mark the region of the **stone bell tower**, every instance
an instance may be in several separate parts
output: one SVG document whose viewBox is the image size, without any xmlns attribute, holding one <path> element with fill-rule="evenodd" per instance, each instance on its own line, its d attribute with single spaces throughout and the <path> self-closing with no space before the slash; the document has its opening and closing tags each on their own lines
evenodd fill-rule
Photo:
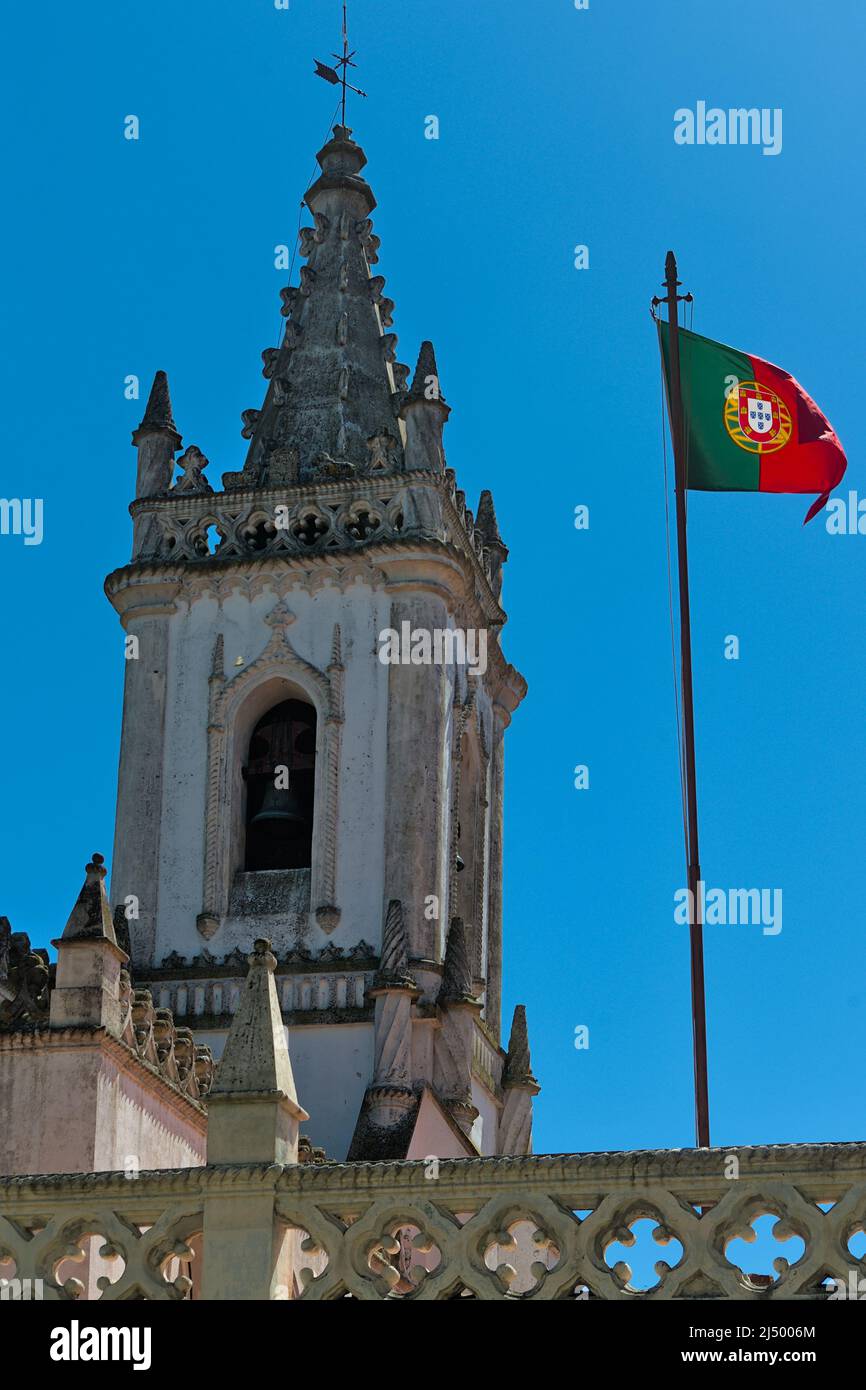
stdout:
<svg viewBox="0 0 866 1390">
<path fill-rule="evenodd" d="M 523 1013 L 517 1012 L 509 1051 L 500 1046 L 503 735 L 526 684 L 500 651 L 502 566 L 507 556 L 488 491 L 474 516 L 445 461 L 442 430 L 449 416 L 431 343 L 422 343 L 414 376 L 399 361 L 370 216 L 376 202 L 362 172 L 367 159 L 348 128 L 339 124 L 318 156 L 321 173 L 305 197 L 314 224 L 301 232 L 301 284 L 282 290 L 285 331 L 281 345 L 264 351 L 265 401 L 242 414 L 247 459 L 214 490 L 198 447 L 181 448 L 164 373 L 157 373 L 143 419 L 132 438 L 138 453 L 132 561 L 108 577 L 105 588 L 126 632 L 126 670 L 112 892 L 118 929 L 127 925 L 135 980 L 218 1053 L 235 1011 L 253 940 L 270 940 L 299 1097 L 310 1114 L 309 1135 L 333 1158 L 528 1151 L 533 1081 Z"/>
</svg>

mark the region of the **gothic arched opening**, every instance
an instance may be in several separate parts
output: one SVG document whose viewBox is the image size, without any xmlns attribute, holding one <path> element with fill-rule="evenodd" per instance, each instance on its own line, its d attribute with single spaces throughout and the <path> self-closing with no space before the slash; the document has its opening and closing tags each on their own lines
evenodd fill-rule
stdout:
<svg viewBox="0 0 866 1390">
<path fill-rule="evenodd" d="M 247 762 L 243 770 L 247 789 L 246 806 L 244 867 L 247 872 L 303 868 L 311 866 L 313 822 L 317 716 L 313 706 L 297 699 L 287 699 L 269 709 L 256 724 L 250 739 Z"/>
</svg>

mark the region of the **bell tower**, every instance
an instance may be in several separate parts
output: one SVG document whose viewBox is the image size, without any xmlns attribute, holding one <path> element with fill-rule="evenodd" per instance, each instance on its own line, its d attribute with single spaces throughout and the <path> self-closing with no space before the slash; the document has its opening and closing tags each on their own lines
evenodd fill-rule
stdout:
<svg viewBox="0 0 866 1390">
<path fill-rule="evenodd" d="M 283 342 L 263 352 L 264 401 L 242 413 L 246 460 L 215 488 L 200 448 L 181 448 L 165 374 L 158 372 L 134 442 L 138 452 L 132 561 L 108 576 L 105 587 L 126 631 L 126 667 L 112 890 L 118 926 L 127 925 L 135 980 L 219 1053 L 237 1005 L 253 940 L 270 940 L 299 1097 L 310 1114 L 309 1133 L 332 1159 L 529 1151 L 533 1081 L 523 1014 L 516 1016 L 510 1051 L 500 1045 L 503 734 L 526 686 L 500 649 L 502 568 L 507 556 L 488 491 L 473 515 L 445 459 L 442 434 L 449 415 L 431 343 L 422 343 L 413 377 L 401 362 L 370 216 L 375 206 L 362 150 L 342 123 L 317 156 L 321 172 L 305 197 L 313 223 L 301 232 L 300 284 L 283 289 Z"/>
</svg>

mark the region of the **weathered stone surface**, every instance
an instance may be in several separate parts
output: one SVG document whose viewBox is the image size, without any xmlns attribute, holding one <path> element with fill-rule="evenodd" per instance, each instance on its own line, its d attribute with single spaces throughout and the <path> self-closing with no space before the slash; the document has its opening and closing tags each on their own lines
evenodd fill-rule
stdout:
<svg viewBox="0 0 866 1390">
<path fill-rule="evenodd" d="M 291 922 L 305 923 L 310 909 L 311 875 L 309 869 L 303 869 L 244 872 L 236 874 L 229 898 L 229 916 L 239 918 L 262 918 L 277 916 L 283 919 L 280 935 L 284 937 L 291 932 Z"/>
<path fill-rule="evenodd" d="M 48 1016 L 50 970 L 47 952 L 43 950 L 33 951 L 28 934 L 12 932 L 8 918 L 2 917 L 0 921 L 0 1028 L 18 1028 L 43 1022 Z"/>
</svg>

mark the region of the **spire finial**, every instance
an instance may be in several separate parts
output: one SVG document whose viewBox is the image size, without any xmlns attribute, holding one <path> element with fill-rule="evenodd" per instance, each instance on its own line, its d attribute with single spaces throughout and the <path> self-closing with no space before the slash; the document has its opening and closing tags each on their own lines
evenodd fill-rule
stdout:
<svg viewBox="0 0 866 1390">
<path fill-rule="evenodd" d="M 229 1093 L 280 1094 L 296 1105 L 296 1095 L 290 1059 L 273 978 L 277 963 L 268 938 L 257 938 L 247 959 L 249 969 L 218 1068 L 212 1093 L 213 1097 Z"/>
<path fill-rule="evenodd" d="M 248 959 L 249 970 L 209 1095 L 208 1164 L 269 1163 L 297 1163 L 299 1123 L 310 1118 L 298 1102 L 274 975 L 277 964 L 269 939 L 257 938 Z"/>
<path fill-rule="evenodd" d="M 422 399 L 439 402 L 443 406 L 447 406 L 441 389 L 434 349 L 431 341 L 425 340 L 421 344 L 414 375 L 409 394 L 409 399 Z"/>
<path fill-rule="evenodd" d="M 180 449 L 182 440 L 174 421 L 167 374 L 162 370 L 158 370 L 155 374 L 141 423 L 133 433 L 132 440 L 133 445 L 137 445 L 150 434 L 163 434 L 171 438 L 175 449 Z"/>
<path fill-rule="evenodd" d="M 337 66 L 341 71 L 337 73 L 336 69 L 315 60 L 315 74 L 334 85 L 340 84 L 342 89 L 341 102 L 341 127 L 346 128 L 346 93 L 348 89 L 365 98 L 367 93 L 347 81 L 347 68 L 358 66 L 352 61 L 355 50 L 350 52 L 348 44 L 347 0 L 343 0 L 342 9 L 342 54 L 331 54 L 337 61 Z"/>
<path fill-rule="evenodd" d="M 438 998 L 439 1004 L 475 1003 L 463 918 L 456 916 L 452 918 L 447 940 L 443 968 L 443 976 Z"/>
<path fill-rule="evenodd" d="M 112 945 L 117 946 L 111 911 L 104 884 L 107 872 L 102 854 L 94 853 L 85 868 L 85 880 L 63 932 L 62 939 L 65 943 L 74 940 L 107 939 Z"/>
<path fill-rule="evenodd" d="M 414 988 L 414 982 L 409 973 L 409 958 L 408 939 L 405 927 L 402 902 L 393 898 L 388 905 L 384 927 L 379 969 L 375 978 L 376 989 L 390 986 L 409 987 Z"/>
<path fill-rule="evenodd" d="M 538 1086 L 532 1072 L 525 1005 L 515 1006 L 502 1083 L 504 1087 L 523 1086 Z"/>
<path fill-rule="evenodd" d="M 482 533 L 485 545 L 491 547 L 495 545 L 501 548 L 507 556 L 507 552 L 500 534 L 492 494 L 489 489 L 485 489 L 481 492 L 476 515 L 476 525 Z"/>
</svg>

